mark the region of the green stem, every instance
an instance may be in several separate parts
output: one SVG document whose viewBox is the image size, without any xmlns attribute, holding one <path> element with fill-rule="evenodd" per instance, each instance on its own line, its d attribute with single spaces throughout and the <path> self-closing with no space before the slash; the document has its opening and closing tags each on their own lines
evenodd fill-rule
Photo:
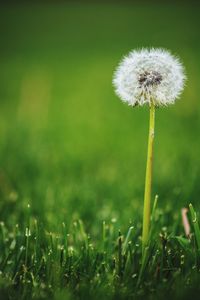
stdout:
<svg viewBox="0 0 200 300">
<path fill-rule="evenodd" d="M 144 254 L 144 250 L 147 245 L 149 236 L 150 219 L 150 215 L 151 195 L 152 175 L 152 171 L 153 153 L 154 130 L 155 124 L 155 105 L 151 102 L 150 109 L 149 130 L 148 145 L 147 158 L 146 171 L 145 186 L 144 199 L 143 220 L 142 244 L 142 251 Z"/>
</svg>

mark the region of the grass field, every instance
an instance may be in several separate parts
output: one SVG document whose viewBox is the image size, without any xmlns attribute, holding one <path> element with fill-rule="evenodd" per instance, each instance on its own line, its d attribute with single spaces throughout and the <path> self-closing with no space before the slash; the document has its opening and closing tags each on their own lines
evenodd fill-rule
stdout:
<svg viewBox="0 0 200 300">
<path fill-rule="evenodd" d="M 146 2 L 134 4 L 116 3 L 88 4 L 25 4 L 1 6 L 0 13 L 0 203 L 0 289 L 3 299 L 104 299 L 122 299 L 168 297 L 187 299 L 199 291 L 198 287 L 200 262 L 198 246 L 198 229 L 192 226 L 191 242 L 185 238 L 181 218 L 181 209 L 192 203 L 198 215 L 200 188 L 200 161 L 199 157 L 200 141 L 200 123 L 199 86 L 200 70 L 199 8 L 197 4 L 174 3 L 152 4 Z M 129 108 L 115 96 L 112 85 L 113 72 L 120 59 L 132 49 L 149 46 L 166 48 L 179 55 L 185 66 L 188 79 L 184 93 L 174 106 L 156 110 L 156 124 L 153 195 L 159 194 L 157 207 L 154 215 L 152 243 L 145 263 L 141 263 L 141 230 L 148 126 L 148 108 Z"/>
</svg>

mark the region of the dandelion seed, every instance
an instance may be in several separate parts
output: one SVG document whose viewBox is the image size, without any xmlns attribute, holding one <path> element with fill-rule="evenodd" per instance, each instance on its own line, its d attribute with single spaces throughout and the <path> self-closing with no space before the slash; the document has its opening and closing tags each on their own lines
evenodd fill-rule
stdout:
<svg viewBox="0 0 200 300">
<path fill-rule="evenodd" d="M 167 51 L 163 49 L 143 49 L 138 51 L 136 50 L 130 52 L 120 63 L 115 72 L 113 82 L 116 93 L 122 100 L 132 106 L 139 105 L 150 104 L 152 100 L 156 106 L 160 106 L 164 105 L 173 104 L 180 95 L 183 90 L 186 77 L 184 73 L 184 69 L 178 58 L 172 55 Z"/>
<path fill-rule="evenodd" d="M 184 69 L 178 58 L 172 55 L 167 50 L 161 49 L 155 49 L 143 49 L 138 51 L 136 50 L 132 51 L 121 61 L 114 74 L 113 82 L 116 93 L 122 100 L 132 106 L 140 105 L 141 106 L 147 104 L 150 108 L 149 132 L 147 158 L 145 184 L 144 200 L 143 221 L 142 243 L 143 253 L 149 241 L 150 213 L 151 196 L 152 174 L 153 148 L 155 121 L 155 108 L 159 106 L 166 106 L 175 102 L 175 101 L 180 95 L 183 90 L 186 77 L 185 74 Z"/>
</svg>

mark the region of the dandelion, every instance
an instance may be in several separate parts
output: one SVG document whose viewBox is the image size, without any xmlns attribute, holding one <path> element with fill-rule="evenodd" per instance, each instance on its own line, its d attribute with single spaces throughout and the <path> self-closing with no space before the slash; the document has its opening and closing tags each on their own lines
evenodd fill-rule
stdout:
<svg viewBox="0 0 200 300">
<path fill-rule="evenodd" d="M 172 55 L 167 51 L 163 49 L 143 49 L 138 51 L 136 50 L 133 51 L 121 61 L 114 75 L 113 83 L 115 88 L 116 94 L 120 97 L 122 101 L 127 102 L 130 106 L 143 105 L 148 105 L 150 109 L 149 134 L 148 139 L 147 161 L 146 168 L 145 189 L 144 196 L 143 227 L 142 240 L 143 250 L 147 246 L 149 237 L 150 215 L 152 172 L 153 149 L 155 118 L 155 108 L 161 106 L 166 106 L 175 102 L 175 101 L 180 95 L 183 90 L 186 77 L 184 73 L 184 69 L 178 58 Z"/>
<path fill-rule="evenodd" d="M 183 90 L 185 77 L 183 67 L 178 58 L 171 55 L 168 51 L 161 49 L 144 49 L 140 51 L 133 50 L 127 57 L 125 57 L 119 65 L 114 75 L 113 83 L 115 87 L 117 95 L 125 102 L 132 106 L 139 105 L 150 104 L 153 102 L 155 106 L 159 106 L 173 104 Z"/>
</svg>

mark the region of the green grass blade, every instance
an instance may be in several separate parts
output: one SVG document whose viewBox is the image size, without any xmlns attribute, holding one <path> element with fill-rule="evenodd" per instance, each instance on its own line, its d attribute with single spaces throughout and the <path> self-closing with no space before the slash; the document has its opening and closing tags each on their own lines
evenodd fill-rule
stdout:
<svg viewBox="0 0 200 300">
<path fill-rule="evenodd" d="M 132 225 L 129 229 L 126 237 L 123 245 L 123 253 L 124 255 L 127 249 L 128 244 L 132 231 L 134 227 Z"/>
<path fill-rule="evenodd" d="M 191 203 L 190 202 L 189 207 L 191 215 L 194 228 L 195 238 L 196 238 L 197 246 L 197 247 L 200 252 L 200 230 L 198 221 L 196 212 L 195 211 Z"/>
</svg>

